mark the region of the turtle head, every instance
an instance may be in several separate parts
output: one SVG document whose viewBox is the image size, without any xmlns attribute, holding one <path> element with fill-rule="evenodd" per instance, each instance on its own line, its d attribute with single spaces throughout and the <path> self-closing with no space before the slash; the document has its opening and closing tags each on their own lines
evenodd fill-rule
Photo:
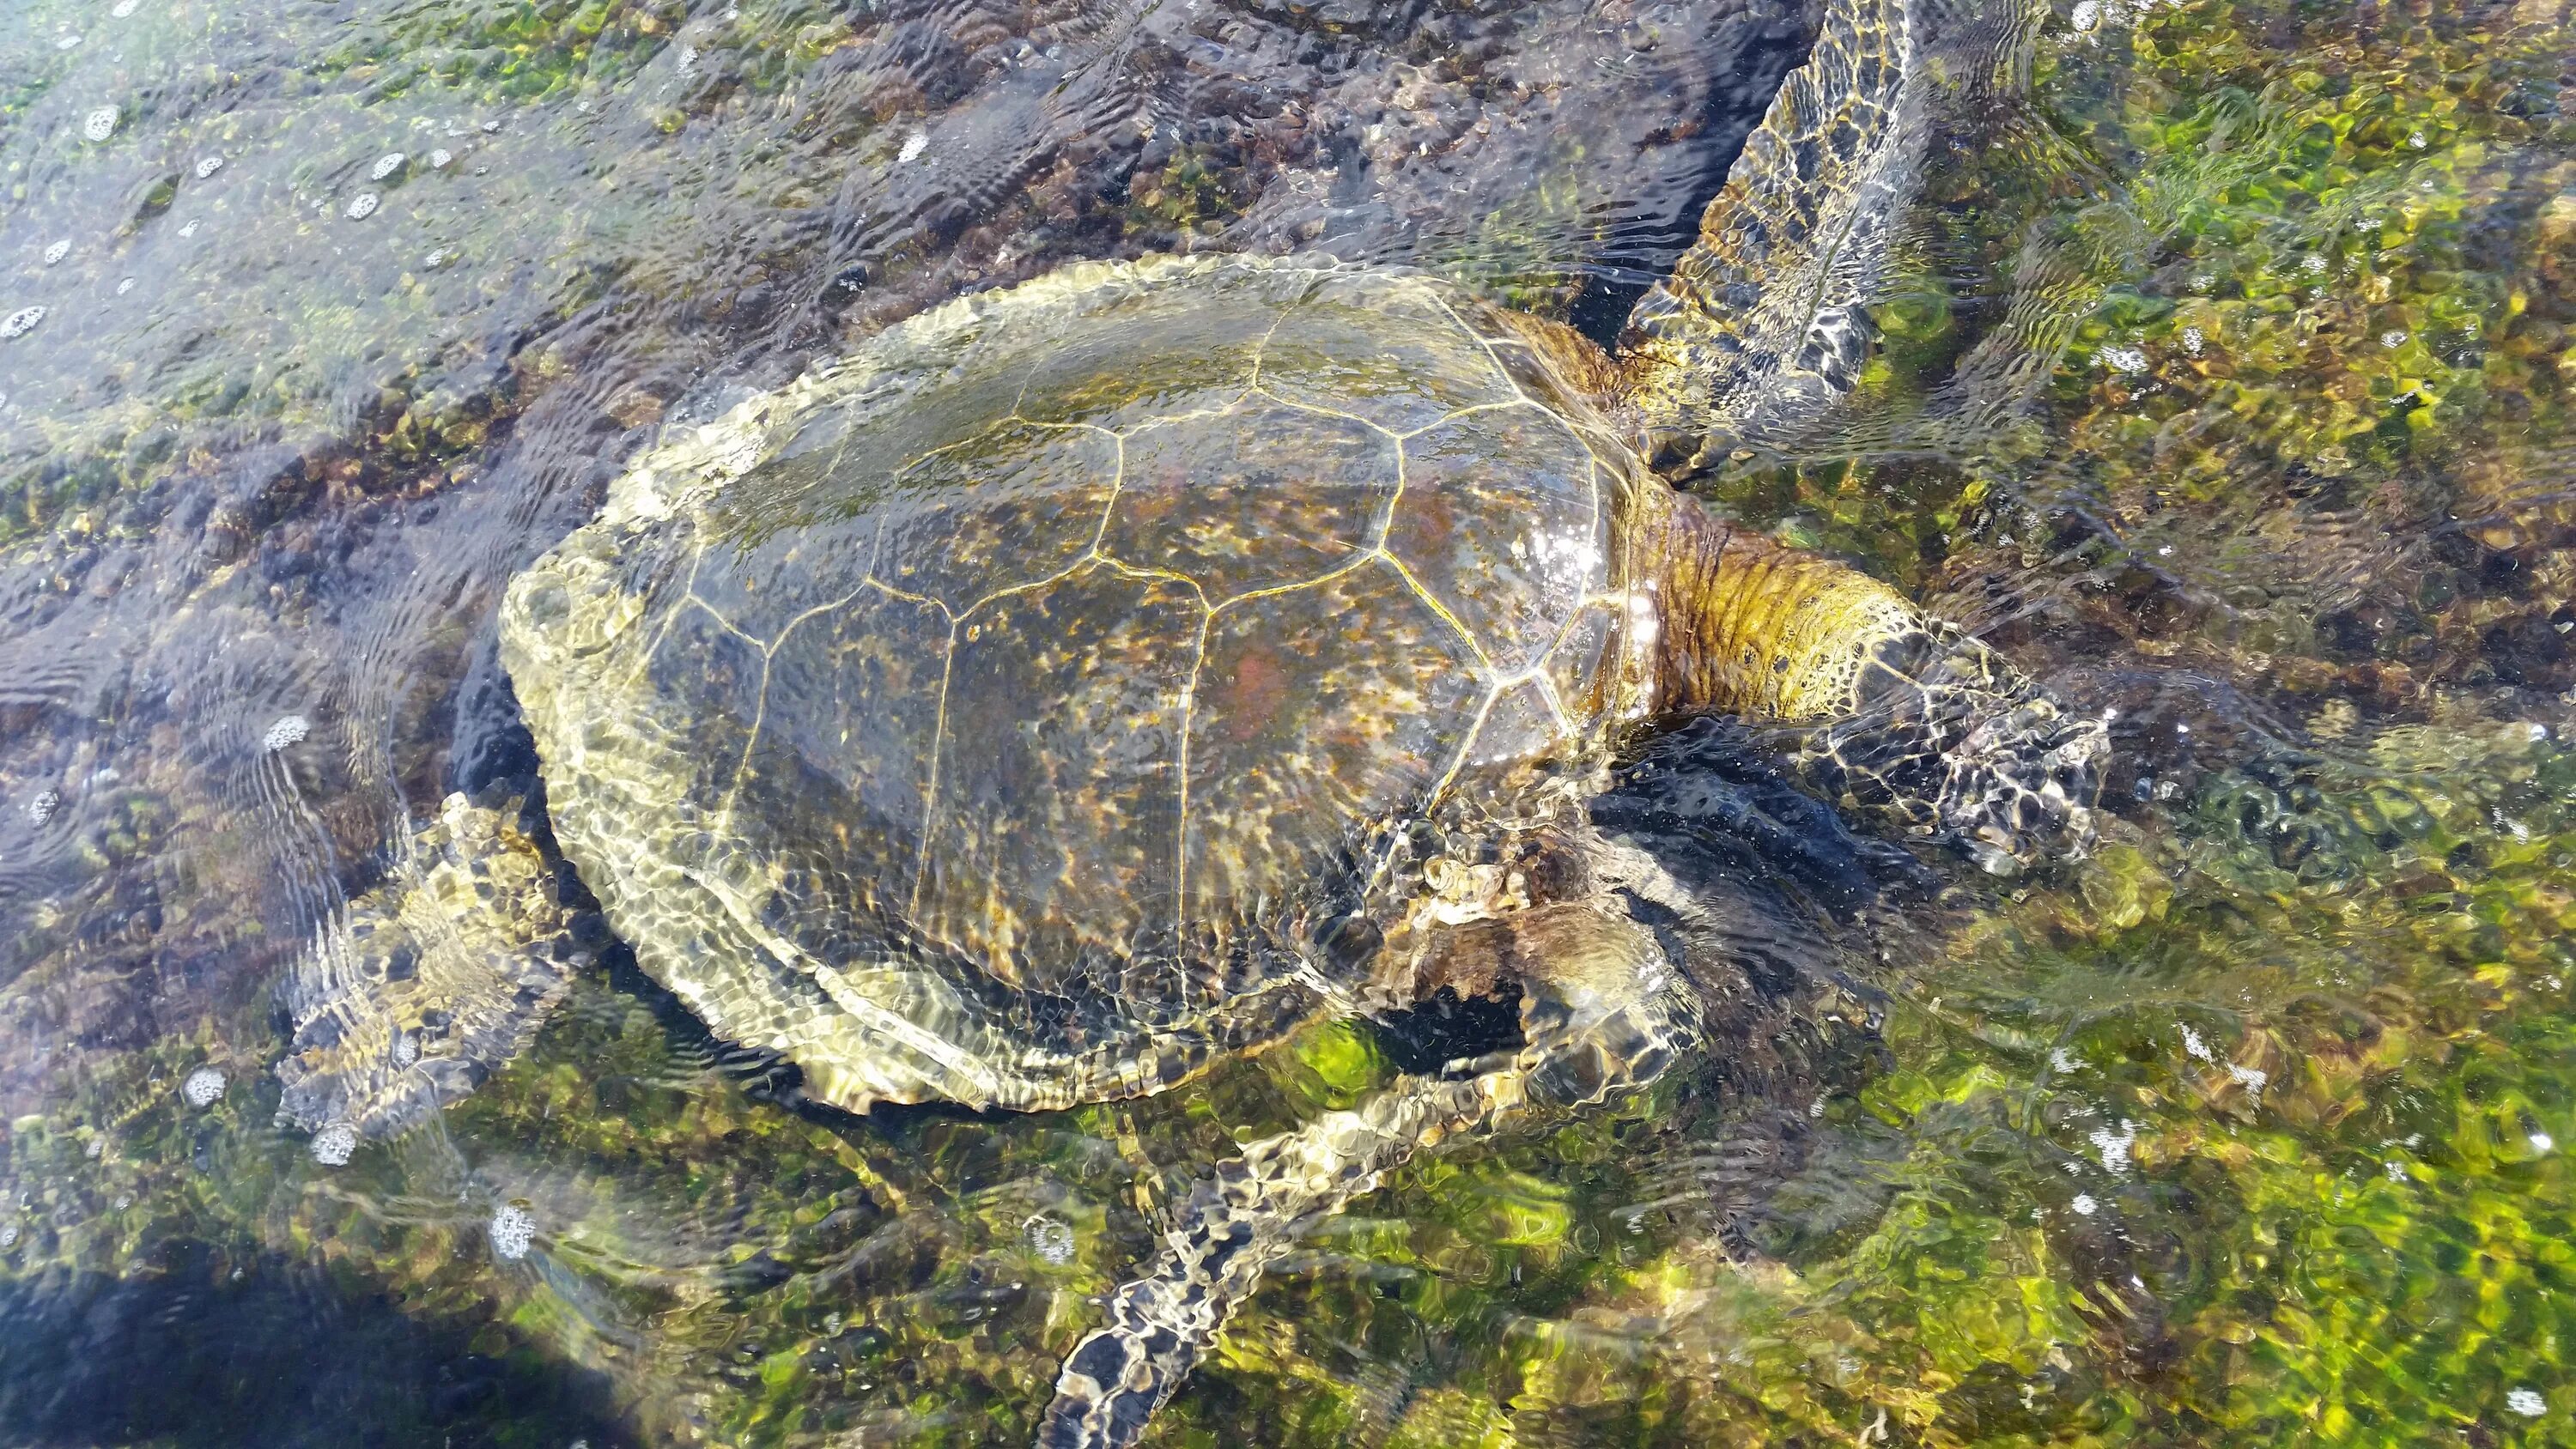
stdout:
<svg viewBox="0 0 2576 1449">
<path fill-rule="evenodd" d="M 2082 856 L 2095 839 L 2093 810 L 2108 752 L 2107 720 L 2066 712 L 2034 686 L 2027 695 L 1977 719 L 1944 755 L 1944 775 L 1935 806 L 1940 830 L 1991 872 L 2007 876 L 2038 859 L 2053 855 Z"/>
<path fill-rule="evenodd" d="M 1858 709 L 1811 732 L 1800 754 L 1829 789 L 1860 804 L 1889 810 L 1918 832 L 1954 843 L 1990 872 L 2007 876 L 2050 857 L 2084 855 L 2095 839 L 2094 809 L 2108 755 L 2108 718 L 2071 712 L 1987 646 L 1938 623 L 1926 622 L 1906 636 L 1881 641 L 1856 683 Z"/>
<path fill-rule="evenodd" d="M 1915 833 L 1954 841 L 1990 870 L 2006 875 L 2051 855 L 2081 854 L 2093 840 L 2092 810 L 2108 753 L 2106 720 L 2069 713 L 1991 647 L 1920 610 L 1895 589 L 1858 571 L 1732 526 L 1687 495 L 1672 494 L 1641 531 L 1639 550 L 1657 570 L 1650 593 L 1656 626 L 1648 635 L 1655 708 L 1669 713 L 1726 713 L 1787 725 L 1802 772 L 1831 799 L 1893 815 Z"/>
</svg>

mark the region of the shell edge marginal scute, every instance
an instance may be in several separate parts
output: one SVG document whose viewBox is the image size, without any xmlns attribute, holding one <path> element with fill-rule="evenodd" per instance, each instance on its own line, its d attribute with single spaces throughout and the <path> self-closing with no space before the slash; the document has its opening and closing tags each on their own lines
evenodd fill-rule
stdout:
<svg viewBox="0 0 2576 1449">
<path fill-rule="evenodd" d="M 1364 270 L 1326 255 L 1302 253 L 1284 257 L 1219 254 L 1184 256 L 1158 254 L 1133 260 L 1072 262 L 1019 285 L 961 296 L 894 323 L 844 354 L 814 365 L 785 385 L 748 397 L 715 420 L 655 440 L 621 469 L 595 522 L 655 521 L 668 516 L 689 499 L 702 497 L 756 467 L 767 455 L 767 425 L 851 397 L 882 378 L 904 375 L 907 352 L 927 351 L 987 324 L 1009 324 L 1087 296 L 1120 292 L 1223 271 L 1346 273 Z"/>
</svg>

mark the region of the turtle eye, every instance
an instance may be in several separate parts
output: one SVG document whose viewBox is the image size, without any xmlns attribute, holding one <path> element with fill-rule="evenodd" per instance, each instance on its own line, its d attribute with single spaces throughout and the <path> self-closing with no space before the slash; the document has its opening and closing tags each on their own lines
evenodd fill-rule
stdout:
<svg viewBox="0 0 2576 1449">
<path fill-rule="evenodd" d="M 528 621 L 540 627 L 552 628 L 560 625 L 570 613 L 570 600 L 568 592 L 559 581 L 550 580 L 530 590 L 523 596 L 522 606 Z"/>
</svg>

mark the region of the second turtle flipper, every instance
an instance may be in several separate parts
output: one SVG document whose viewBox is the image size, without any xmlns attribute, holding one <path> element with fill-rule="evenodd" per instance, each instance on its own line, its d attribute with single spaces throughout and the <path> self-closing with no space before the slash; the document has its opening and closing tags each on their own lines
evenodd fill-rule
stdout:
<svg viewBox="0 0 2576 1449">
<path fill-rule="evenodd" d="M 1515 949 L 1527 980 L 1522 1009 L 1525 1044 L 1518 1052 L 1456 1077 L 1407 1077 L 1354 1109 L 1327 1114 L 1302 1129 L 1256 1142 L 1191 1191 L 1148 1272 L 1112 1294 L 1106 1323 L 1068 1354 L 1038 1436 L 1039 1449 L 1121 1449 L 1136 1442 L 1154 1413 L 1206 1353 L 1229 1317 L 1257 1290 L 1263 1272 L 1290 1249 L 1301 1222 L 1343 1208 L 1424 1147 L 1449 1136 L 1496 1131 L 1533 1114 L 1594 1103 L 1659 1078 L 1696 1035 L 1696 1019 L 1655 936 L 1629 919 L 1584 904 L 1535 909 L 1511 919 Z"/>
<path fill-rule="evenodd" d="M 1913 12 L 1922 0 L 1830 0 L 1808 61 L 1790 74 L 1704 214 L 1699 240 L 1636 306 L 1627 323 L 1630 394 L 1651 429 L 1688 449 L 1705 443 L 1754 443 L 1807 423 L 1856 385 L 1873 331 L 1865 305 L 1879 278 L 1897 217 L 1913 193 L 1924 126 Z"/>
<path fill-rule="evenodd" d="M 1987 645 L 1935 621 L 1925 621 L 1911 634 L 1878 642 L 1851 683 L 1847 711 L 1810 731 L 1797 752 L 1799 763 L 1828 795 L 1897 814 L 1915 827 L 1954 842 L 1991 873 L 2008 875 L 2050 856 L 2082 856 L 2095 840 L 2094 807 L 2109 754 L 2108 718 L 2069 711 Z"/>
<path fill-rule="evenodd" d="M 565 991 L 582 954 L 570 936 L 579 912 L 560 903 L 553 864 L 519 824 L 517 801 L 495 810 L 451 794 L 380 887 L 353 902 L 345 916 L 325 924 L 291 976 L 287 992 L 294 1047 L 276 1069 L 284 1085 L 280 1119 L 319 1134 L 341 1128 L 342 1146 L 395 1131 L 471 1090 L 526 1043 Z M 330 1149 L 317 1137 L 317 1156 Z"/>
</svg>

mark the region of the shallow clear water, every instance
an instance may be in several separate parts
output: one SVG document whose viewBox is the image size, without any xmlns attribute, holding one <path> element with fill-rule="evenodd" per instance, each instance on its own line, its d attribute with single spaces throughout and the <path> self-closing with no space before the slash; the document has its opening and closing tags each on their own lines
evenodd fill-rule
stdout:
<svg viewBox="0 0 2576 1449">
<path fill-rule="evenodd" d="M 1406 1041 L 1336 1024 L 1168 1097 L 1023 1118 L 913 1109 L 851 1119 L 799 1103 L 792 1072 L 718 1043 L 629 967 L 584 982 L 527 1056 L 430 1127 L 326 1169 L 273 1120 L 285 966 L 451 782 L 509 748 L 490 650 L 498 587 L 587 514 L 624 456 L 934 302 L 1090 256 L 1307 247 L 1436 269 L 1604 336 L 1671 257 L 1812 21 L 1766 4 L 1063 5 L 25 0 L 0 21 L 0 314 L 43 308 L 0 357 L 0 1443 L 1024 1443 L 1060 1356 L 1147 1247 L 1156 1209 L 1227 1148 L 1386 1081 Z M 2088 861 L 2012 882 L 1808 812 L 1742 731 L 1694 731 L 1636 762 L 1615 801 L 1733 896 L 1777 989 L 1710 1056 L 1631 1104 L 1548 1135 L 1431 1155 L 1310 1235 L 1168 1412 L 1156 1442 L 1467 1444 L 2576 1443 L 2569 1144 L 2576 1144 L 2576 496 L 2567 400 L 2576 380 L 2576 52 L 2561 5 L 2084 3 L 2013 23 L 1965 5 L 2001 61 L 1951 78 L 1864 396 L 1804 455 L 1739 459 L 1699 488 L 1779 536 L 1848 555 L 2000 644 L 2074 703 L 2118 712 L 2103 844 Z"/>
</svg>

